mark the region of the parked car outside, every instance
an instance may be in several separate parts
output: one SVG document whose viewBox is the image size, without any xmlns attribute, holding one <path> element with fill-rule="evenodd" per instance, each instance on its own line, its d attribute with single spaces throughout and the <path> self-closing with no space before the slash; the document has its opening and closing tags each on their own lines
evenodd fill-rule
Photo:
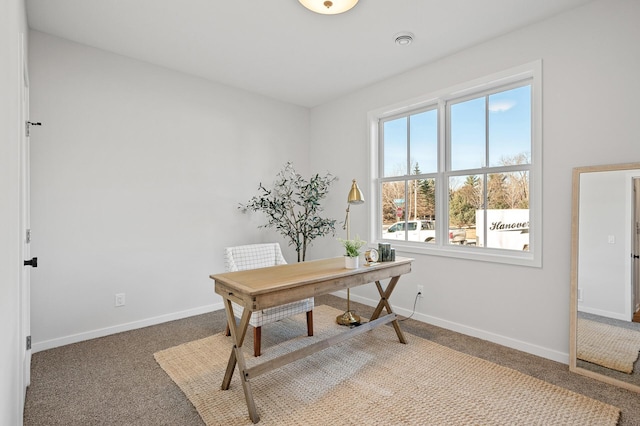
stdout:
<svg viewBox="0 0 640 426">
<path fill-rule="evenodd" d="M 435 221 L 431 220 L 411 220 L 409 221 L 399 221 L 390 226 L 382 235 L 384 239 L 389 239 L 428 242 L 435 243 L 436 239 Z M 461 228 L 449 229 L 449 244 L 465 244 L 466 240 L 466 231 Z"/>
</svg>

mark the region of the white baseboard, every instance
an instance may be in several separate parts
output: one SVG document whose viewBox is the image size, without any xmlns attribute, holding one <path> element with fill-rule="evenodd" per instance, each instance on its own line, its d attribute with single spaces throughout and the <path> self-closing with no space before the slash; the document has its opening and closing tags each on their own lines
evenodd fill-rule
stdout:
<svg viewBox="0 0 640 426">
<path fill-rule="evenodd" d="M 569 354 L 508 337 L 439 318 L 419 313 L 414 313 L 412 319 L 457 332 L 466 335 L 474 337 L 504 346 L 548 359 L 568 365 L 569 363 Z M 355 295 L 351 293 L 351 300 L 370 306 L 375 307 L 379 301 Z M 411 315 L 412 311 L 395 306 L 394 312 L 405 317 Z M 346 298 L 346 291 L 341 291 L 332 294 L 341 297 Z"/>
<path fill-rule="evenodd" d="M 583 306 L 578 306 L 578 311 L 603 317 L 615 319 L 622 321 L 629 321 L 633 316 L 633 312 L 628 316 L 624 314 L 592 308 Z"/>
<path fill-rule="evenodd" d="M 33 353 L 69 344 L 140 328 L 211 312 L 225 308 L 222 303 L 218 303 L 201 307 L 123 324 L 90 331 L 40 342 L 35 342 L 32 347 Z M 568 365 L 569 361 L 569 354 L 560 352 L 529 343 L 435 317 L 414 312 L 413 318 L 419 321 L 478 338 Z M 351 294 L 351 300 L 370 306 L 376 306 L 379 301 Z M 411 311 L 400 307 L 395 307 L 395 313 L 406 317 L 411 315 Z M 340 297 L 346 298 L 346 291 L 341 291 L 333 294 Z"/>
<path fill-rule="evenodd" d="M 32 348 L 32 353 L 54 348 L 74 343 L 136 329 L 202 314 L 222 309 L 224 308 L 223 302 L 215 304 L 209 305 L 173 313 L 145 319 L 118 325 L 85 332 L 39 342 L 34 342 Z"/>
</svg>

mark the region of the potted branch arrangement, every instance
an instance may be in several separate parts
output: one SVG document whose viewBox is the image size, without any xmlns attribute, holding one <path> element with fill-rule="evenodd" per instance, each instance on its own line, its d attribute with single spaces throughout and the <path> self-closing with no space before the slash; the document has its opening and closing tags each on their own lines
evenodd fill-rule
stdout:
<svg viewBox="0 0 640 426">
<path fill-rule="evenodd" d="M 321 217 L 323 210 L 321 202 L 327 195 L 331 184 L 338 179 L 329 173 L 323 176 L 316 174 L 307 180 L 295 171 L 292 163 L 288 162 L 278 174 L 272 188 L 268 189 L 260 183 L 257 195 L 253 197 L 245 204 L 240 204 L 239 209 L 244 212 L 251 211 L 264 213 L 267 218 L 267 223 L 259 227 L 273 227 L 284 237 L 288 240 L 289 245 L 295 246 L 298 262 L 305 260 L 307 248 L 314 239 L 329 234 L 335 235 L 335 220 Z"/>
<path fill-rule="evenodd" d="M 342 244 L 345 249 L 345 268 L 350 269 L 355 269 L 359 267 L 360 250 L 367 242 L 362 240 L 356 235 L 355 239 L 346 239 L 346 240 L 338 238 L 338 241 L 342 243 Z"/>
</svg>

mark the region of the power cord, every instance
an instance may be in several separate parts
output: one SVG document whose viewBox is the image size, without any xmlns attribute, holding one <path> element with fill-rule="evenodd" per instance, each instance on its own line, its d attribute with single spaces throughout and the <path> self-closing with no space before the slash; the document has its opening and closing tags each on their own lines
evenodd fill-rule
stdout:
<svg viewBox="0 0 640 426">
<path fill-rule="evenodd" d="M 421 296 L 422 292 L 418 292 L 415 297 L 414 301 L 413 310 L 410 316 L 407 317 L 403 319 L 399 319 L 399 321 L 404 321 L 411 318 L 414 315 L 417 302 L 418 298 Z"/>
</svg>

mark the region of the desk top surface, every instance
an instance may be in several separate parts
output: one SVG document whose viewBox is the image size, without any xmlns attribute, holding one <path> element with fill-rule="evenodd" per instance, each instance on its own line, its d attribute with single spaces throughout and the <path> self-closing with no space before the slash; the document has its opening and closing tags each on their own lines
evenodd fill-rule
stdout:
<svg viewBox="0 0 640 426">
<path fill-rule="evenodd" d="M 410 258 L 398 257 L 392 262 L 382 262 L 368 266 L 361 266 L 355 269 L 346 269 L 344 257 L 333 258 L 287 264 L 263 268 L 217 274 L 209 276 L 217 282 L 244 294 L 251 295 L 257 295 L 289 288 L 343 278 L 347 279 L 351 276 L 363 274 L 377 270 L 393 268 L 411 263 L 414 260 Z"/>
</svg>

